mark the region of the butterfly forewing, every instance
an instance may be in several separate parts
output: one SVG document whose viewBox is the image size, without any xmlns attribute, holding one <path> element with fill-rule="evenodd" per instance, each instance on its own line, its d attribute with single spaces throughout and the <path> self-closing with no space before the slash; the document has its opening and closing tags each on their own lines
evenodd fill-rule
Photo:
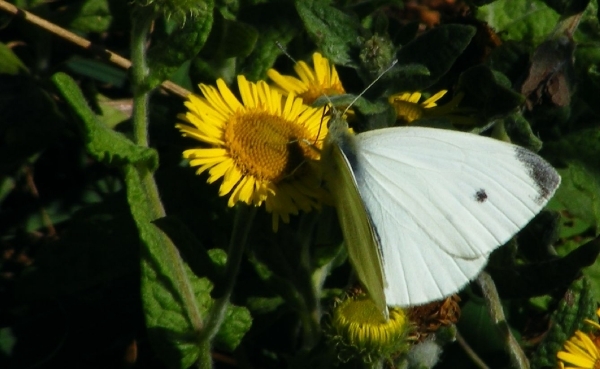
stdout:
<svg viewBox="0 0 600 369">
<path fill-rule="evenodd" d="M 420 304 L 439 299 L 456 292 L 477 275 L 484 266 L 491 251 L 506 242 L 536 215 L 552 195 L 561 180 L 555 170 L 538 156 L 522 148 L 495 140 L 475 135 L 445 130 L 414 127 L 400 127 L 372 131 L 357 135 L 353 152 L 348 152 L 353 158 L 351 169 L 381 249 L 386 301 L 388 305 L 403 306 Z"/>
<path fill-rule="evenodd" d="M 374 229 L 358 190 L 347 156 L 343 154 L 342 148 L 348 146 L 344 143 L 347 139 L 351 146 L 354 142 L 354 137 L 347 135 L 348 126 L 339 115 L 334 115 L 330 128 L 330 132 L 322 153 L 323 170 L 329 190 L 333 197 L 348 254 L 354 269 L 363 286 L 382 313 L 387 318 L 388 314 L 384 289 L 385 278 L 383 274 L 383 266 L 381 258 L 381 250 L 379 244 L 375 238 Z"/>
</svg>

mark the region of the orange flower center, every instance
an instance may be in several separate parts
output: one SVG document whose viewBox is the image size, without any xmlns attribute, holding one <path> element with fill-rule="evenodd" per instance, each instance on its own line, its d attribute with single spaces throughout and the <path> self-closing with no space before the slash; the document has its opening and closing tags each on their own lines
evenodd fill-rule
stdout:
<svg viewBox="0 0 600 369">
<path fill-rule="evenodd" d="M 265 112 L 256 108 L 255 110 L 238 112 L 232 116 L 225 130 L 225 141 L 229 143 L 229 154 L 244 175 L 251 175 L 258 179 L 275 183 L 292 174 L 308 159 L 318 159 L 318 153 L 311 148 L 310 135 L 307 129 L 302 125 Z"/>
</svg>

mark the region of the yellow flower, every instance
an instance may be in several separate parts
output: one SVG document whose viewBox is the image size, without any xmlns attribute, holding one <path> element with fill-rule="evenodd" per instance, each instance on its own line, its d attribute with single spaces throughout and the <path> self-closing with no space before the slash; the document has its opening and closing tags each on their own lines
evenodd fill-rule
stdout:
<svg viewBox="0 0 600 369">
<path fill-rule="evenodd" d="M 430 109 L 437 106 L 436 102 L 444 96 L 447 92 L 447 90 L 442 90 L 419 104 L 422 94 L 419 92 L 407 92 L 395 94 L 389 97 L 388 101 L 395 109 L 398 119 L 403 120 L 407 123 L 411 123 L 413 121 L 421 118 L 426 114 L 425 109 Z"/>
<path fill-rule="evenodd" d="M 314 69 L 309 67 L 305 62 L 301 61 L 294 66 L 296 72 L 300 79 L 292 76 L 286 76 L 282 75 L 274 69 L 270 69 L 267 74 L 276 85 L 287 94 L 293 93 L 303 98 L 304 102 L 310 105 L 321 96 L 325 95 L 330 96 L 338 95 L 346 93 L 340 80 L 334 65 L 330 65 L 329 61 L 316 51 L 313 55 L 313 61 Z"/>
<path fill-rule="evenodd" d="M 390 308 L 388 321 L 372 300 L 367 295 L 361 294 L 356 296 L 350 297 L 338 304 L 334 309 L 331 324 L 332 333 L 330 338 L 336 345 L 342 359 L 348 359 L 359 356 L 364 362 L 371 362 L 405 352 L 409 347 L 407 337 L 412 328 L 404 311 L 398 308 Z"/>
<path fill-rule="evenodd" d="M 600 343 L 597 339 L 597 335 L 584 333 L 578 330 L 563 346 L 564 350 L 557 353 L 557 357 L 560 361 L 558 366 L 562 369 L 600 369 L 600 354 L 599 345 Z M 596 330 L 600 330 L 600 325 L 597 323 L 587 319 L 584 321 L 593 326 Z M 600 309 L 596 312 L 599 317 L 600 315 Z M 565 364 L 573 365 L 565 367 Z"/>
<path fill-rule="evenodd" d="M 189 111 L 178 117 L 185 122 L 175 125 L 184 135 L 202 142 L 207 146 L 185 150 L 183 156 L 190 161 L 190 166 L 198 166 L 197 174 L 209 171 L 208 183 L 212 183 L 223 178 L 218 195 L 223 196 L 229 195 L 228 205 L 233 206 L 239 201 L 256 206 L 265 205 L 267 211 L 273 213 L 273 229 L 277 230 L 279 218 L 288 223 L 290 214 L 297 214 L 299 210 L 308 211 L 319 207 L 322 194 L 318 176 L 313 171 L 309 161 L 318 160 L 323 137 L 327 134 L 327 117 L 322 117 L 322 109 L 309 107 L 293 94 L 284 97 L 261 80 L 256 84 L 247 81 L 244 76 L 238 76 L 238 86 L 241 97 L 241 103 L 221 79 L 217 80 L 217 87 L 200 85 L 203 97 L 191 94 L 185 104 Z"/>
</svg>

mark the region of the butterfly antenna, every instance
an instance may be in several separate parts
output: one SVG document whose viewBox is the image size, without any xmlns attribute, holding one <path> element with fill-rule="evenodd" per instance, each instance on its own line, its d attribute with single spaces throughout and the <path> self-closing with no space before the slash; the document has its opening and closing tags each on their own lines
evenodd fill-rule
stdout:
<svg viewBox="0 0 600 369">
<path fill-rule="evenodd" d="M 294 64 L 297 64 L 297 61 L 289 54 L 285 48 L 279 41 L 275 41 L 275 43 L 282 53 L 288 57 Z"/>
<path fill-rule="evenodd" d="M 398 60 L 396 59 L 382 72 L 358 95 L 356 96 L 346 108 L 341 116 L 345 115 L 352 105 L 370 88 L 385 74 L 397 64 Z"/>
</svg>

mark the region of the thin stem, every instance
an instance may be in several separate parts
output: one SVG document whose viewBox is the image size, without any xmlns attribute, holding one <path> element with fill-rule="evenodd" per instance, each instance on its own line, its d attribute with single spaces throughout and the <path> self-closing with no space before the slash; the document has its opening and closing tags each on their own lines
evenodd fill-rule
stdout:
<svg viewBox="0 0 600 369">
<path fill-rule="evenodd" d="M 491 277 L 487 272 L 483 271 L 480 274 L 477 280 L 480 287 L 481 287 L 487 307 L 493 322 L 500 331 L 506 342 L 507 348 L 513 364 L 513 367 L 521 369 L 529 369 L 530 365 L 528 360 L 517 341 L 513 335 L 507 322 L 506 321 L 500 299 L 494 283 Z"/>
<path fill-rule="evenodd" d="M 73 33 L 31 13 L 15 6 L 3 0 L 0 0 L 0 9 L 9 13 L 39 27 L 89 51 L 93 53 L 97 56 L 114 64 L 124 69 L 130 69 L 132 62 L 109 50 L 93 44 L 89 41 Z M 166 81 L 162 83 L 162 87 L 166 90 L 185 99 L 192 92 L 170 81 Z"/>
<path fill-rule="evenodd" d="M 210 354 L 210 343 L 219 330 L 225 316 L 230 300 L 244 253 L 246 243 L 256 211 L 257 207 L 252 206 L 238 205 L 236 209 L 236 215 L 228 252 L 224 278 L 218 291 L 215 291 L 215 301 L 205 321 L 205 324 L 199 344 L 201 351 L 199 366 L 204 369 L 208 369 L 212 367 L 212 362 Z"/>
<path fill-rule="evenodd" d="M 147 119 L 148 113 L 148 101 L 149 95 L 142 87 L 148 74 L 148 70 L 146 60 L 146 43 L 153 18 L 140 11 L 132 17 L 132 25 L 131 48 L 132 66 L 131 71 L 133 90 L 133 112 L 134 142 L 138 145 L 144 147 L 148 147 Z"/>
<path fill-rule="evenodd" d="M 457 341 L 462 348 L 469 357 L 475 364 L 478 367 L 482 369 L 490 369 L 487 365 L 479 356 L 470 346 L 462 336 L 457 329 L 456 332 L 455 336 Z"/>
</svg>

